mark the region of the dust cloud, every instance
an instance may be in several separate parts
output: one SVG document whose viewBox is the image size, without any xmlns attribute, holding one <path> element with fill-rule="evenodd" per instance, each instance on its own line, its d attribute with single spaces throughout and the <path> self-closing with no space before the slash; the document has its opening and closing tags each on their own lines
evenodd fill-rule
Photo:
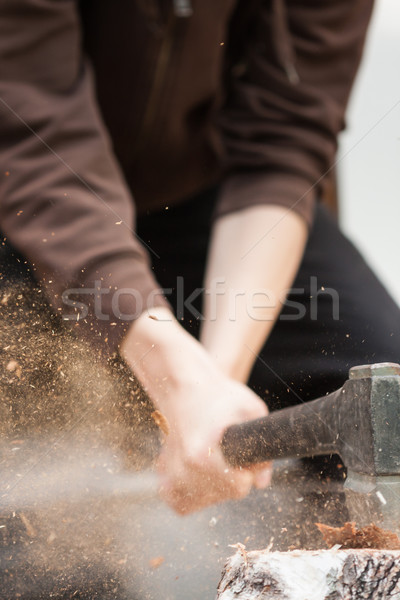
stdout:
<svg viewBox="0 0 400 600">
<path fill-rule="evenodd" d="M 139 503 L 154 495 L 155 483 L 148 471 L 133 478 L 132 474 L 151 466 L 159 447 L 158 432 L 151 415 L 153 407 L 124 363 L 117 356 L 107 362 L 88 345 L 78 340 L 50 310 L 39 288 L 19 284 L 5 287 L 0 295 L 0 598 L 52 597 L 55 591 L 71 594 L 82 586 L 90 598 L 105 597 L 106 592 L 116 597 L 120 570 L 128 559 L 119 549 L 117 520 L 127 494 Z"/>
</svg>

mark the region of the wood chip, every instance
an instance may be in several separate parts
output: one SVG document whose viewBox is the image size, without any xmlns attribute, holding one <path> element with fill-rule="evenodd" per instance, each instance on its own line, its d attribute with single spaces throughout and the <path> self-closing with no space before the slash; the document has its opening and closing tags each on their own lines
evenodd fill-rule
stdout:
<svg viewBox="0 0 400 600">
<path fill-rule="evenodd" d="M 151 413 L 151 416 L 156 424 L 161 430 L 165 435 L 169 435 L 170 431 L 170 427 L 167 418 L 158 410 L 156 410 Z"/>
<path fill-rule="evenodd" d="M 395 550 L 400 549 L 400 539 L 396 534 L 388 530 L 384 530 L 373 524 L 361 528 L 357 528 L 355 522 L 346 522 L 343 527 L 335 528 L 317 522 L 316 525 L 320 531 L 328 547 L 330 548 L 338 544 L 344 549 L 356 549 L 369 548 Z"/>
<path fill-rule="evenodd" d="M 21 520 L 24 525 L 26 529 L 28 536 L 32 538 L 36 537 L 36 532 L 34 528 L 24 513 L 21 512 L 19 515 Z"/>
<path fill-rule="evenodd" d="M 21 378 L 22 374 L 22 370 L 20 365 L 19 364 L 16 360 L 10 360 L 6 366 L 6 370 L 10 372 L 15 372 L 16 376 L 19 378 Z"/>
<path fill-rule="evenodd" d="M 159 556 L 151 559 L 150 558 L 149 564 L 152 569 L 156 569 L 158 568 L 164 563 L 165 559 L 163 556 Z"/>
<path fill-rule="evenodd" d="M 9 298 L 11 297 L 11 293 L 10 292 L 6 292 L 2 298 L 0 302 L 1 305 L 7 305 L 8 303 Z"/>
<path fill-rule="evenodd" d="M 237 550 L 241 555 L 246 566 L 246 568 L 248 563 L 247 560 L 247 554 L 245 545 L 239 542 L 235 544 L 229 544 L 229 547 L 236 548 Z"/>
</svg>

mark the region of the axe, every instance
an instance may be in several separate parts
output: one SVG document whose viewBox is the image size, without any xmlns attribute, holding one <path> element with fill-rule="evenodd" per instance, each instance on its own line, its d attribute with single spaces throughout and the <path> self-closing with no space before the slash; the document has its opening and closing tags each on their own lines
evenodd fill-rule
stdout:
<svg viewBox="0 0 400 600">
<path fill-rule="evenodd" d="M 373 522 L 400 534 L 400 365 L 392 363 L 378 363 L 370 365 L 356 366 L 350 369 L 349 378 L 339 390 L 313 401 L 276 411 L 265 417 L 229 427 L 225 432 L 221 444 L 222 450 L 228 463 L 235 467 L 245 467 L 257 463 L 280 458 L 292 458 L 311 457 L 319 455 L 339 454 L 348 472 L 344 486 L 347 506 L 351 520 L 362 526 Z"/>
</svg>

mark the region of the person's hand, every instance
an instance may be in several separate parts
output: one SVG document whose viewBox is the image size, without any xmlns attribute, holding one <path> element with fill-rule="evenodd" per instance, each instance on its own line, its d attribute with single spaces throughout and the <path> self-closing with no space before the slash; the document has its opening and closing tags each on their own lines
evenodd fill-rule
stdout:
<svg viewBox="0 0 400 600">
<path fill-rule="evenodd" d="M 264 416 L 269 412 L 262 400 L 243 384 L 234 381 L 221 373 L 203 347 L 182 329 L 167 309 L 160 308 L 152 310 L 152 320 L 143 314 L 129 331 L 120 351 L 149 394 L 157 410 L 161 412 L 167 423 L 168 435 L 164 434 L 164 442 L 158 464 L 160 476 L 160 492 L 169 505 L 179 513 L 185 514 L 223 500 L 243 497 L 249 492 L 252 486 L 265 487 L 271 479 L 271 466 L 264 464 L 248 469 L 234 469 L 225 462 L 219 446 L 225 428 L 232 424 Z"/>
<path fill-rule="evenodd" d="M 192 384 L 179 386 L 175 391 L 175 396 L 171 397 L 165 415 L 170 425 L 170 432 L 166 437 L 159 460 L 158 466 L 161 477 L 161 495 L 178 512 L 184 514 L 223 500 L 243 497 L 248 494 L 252 486 L 264 487 L 269 484 L 271 477 L 271 468 L 265 464 L 247 469 L 234 469 L 225 462 L 219 446 L 225 428 L 232 424 L 264 416 L 268 413 L 264 403 L 245 386 L 229 379 L 212 370 L 205 370 L 202 379 Z"/>
</svg>

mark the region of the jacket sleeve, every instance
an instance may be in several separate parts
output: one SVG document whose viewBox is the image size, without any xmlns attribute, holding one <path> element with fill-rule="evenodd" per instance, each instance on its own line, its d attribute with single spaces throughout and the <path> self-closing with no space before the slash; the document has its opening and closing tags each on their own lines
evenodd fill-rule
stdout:
<svg viewBox="0 0 400 600">
<path fill-rule="evenodd" d="M 113 155 L 111 145 L 97 109 L 90 70 L 81 52 L 80 25 L 75 0 L 3 0 L 0 5 L 0 161 L 2 168 L 0 175 L 0 228 L 11 243 L 33 266 L 35 277 L 43 286 L 53 307 L 63 318 L 72 320 L 85 336 L 100 343 L 108 352 L 115 349 L 130 323 L 146 307 L 166 304 L 151 273 L 148 253 L 135 236 L 133 202 Z"/>
<path fill-rule="evenodd" d="M 352 83 L 360 60 L 366 32 L 372 8 L 372 0 L 265 0 L 260 2 L 257 17 L 250 25 L 240 58 L 230 69 L 227 100 L 220 119 L 225 157 L 226 177 L 216 212 L 216 216 L 257 204 L 279 204 L 297 212 L 310 224 L 313 218 L 315 200 L 323 190 L 323 178 L 332 166 L 337 146 L 337 135 L 344 125 L 344 114 Z"/>
</svg>

